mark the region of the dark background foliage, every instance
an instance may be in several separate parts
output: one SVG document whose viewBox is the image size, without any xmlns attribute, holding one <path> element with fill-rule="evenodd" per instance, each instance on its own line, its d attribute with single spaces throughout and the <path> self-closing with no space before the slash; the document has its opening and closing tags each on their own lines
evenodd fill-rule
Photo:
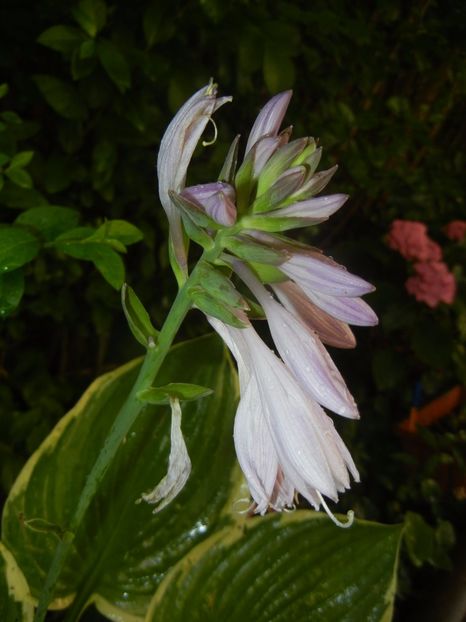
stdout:
<svg viewBox="0 0 466 622">
<path fill-rule="evenodd" d="M 362 421 L 342 426 L 359 465 L 363 482 L 340 504 L 354 507 L 360 516 L 388 522 L 407 521 L 407 532 L 400 587 L 399 619 L 411 619 L 438 598 L 431 586 L 454 585 L 464 541 L 459 525 L 464 521 L 466 414 L 460 407 L 438 422 L 411 435 L 401 434 L 398 426 L 414 406 L 423 405 L 465 379 L 466 307 L 463 246 L 449 242 L 442 230 L 449 221 L 466 217 L 464 200 L 466 59 L 466 6 L 460 2 L 404 2 L 393 0 L 357 3 L 343 1 L 317 2 L 192 0 L 188 2 L 140 0 L 105 4 L 103 0 L 75 2 L 4 0 L 0 9 L 0 77 L 9 90 L 0 101 L 0 150 L 11 160 L 1 165 L 0 220 L 10 226 L 26 210 L 46 205 L 72 208 L 89 235 L 107 220 L 124 220 L 137 226 L 145 236 L 124 255 L 126 278 L 149 309 L 156 325 L 161 324 L 176 287 L 167 265 L 165 216 L 156 195 L 155 154 L 165 127 L 180 104 L 213 75 L 223 94 L 234 94 L 234 101 L 218 114 L 219 139 L 213 147 L 198 151 L 190 173 L 192 183 L 213 179 L 220 167 L 228 145 L 238 131 L 245 135 L 261 105 L 276 91 L 293 87 L 294 95 L 286 120 L 298 135 L 314 134 L 325 148 L 323 167 L 339 162 L 340 169 L 329 190 L 349 193 L 352 199 L 330 222 L 302 235 L 378 287 L 369 300 L 382 319 L 379 328 L 357 331 L 358 350 L 333 353 L 360 405 Z M 11 277 L 0 276 L 0 297 L 7 312 L 0 329 L 0 427 L 1 493 L 4 498 L 22 464 L 95 375 L 140 353 L 127 331 L 117 291 L 123 264 L 113 256 L 137 239 L 101 239 L 88 256 L 80 257 L 33 227 L 25 227 L 40 243 L 32 259 Z M 385 245 L 384 236 L 395 218 L 423 221 L 440 246 L 459 286 L 456 302 L 433 310 L 409 297 L 403 286 L 411 267 Z M 185 336 L 202 333 L 207 327 L 195 313 L 183 329 Z M 11 166 L 13 155 L 31 152 L 16 168 Z M 77 226 L 71 221 L 58 229 L 63 234 Z M 25 293 L 19 301 L 23 271 Z M 103 254 L 100 265 L 92 253 Z"/>
</svg>

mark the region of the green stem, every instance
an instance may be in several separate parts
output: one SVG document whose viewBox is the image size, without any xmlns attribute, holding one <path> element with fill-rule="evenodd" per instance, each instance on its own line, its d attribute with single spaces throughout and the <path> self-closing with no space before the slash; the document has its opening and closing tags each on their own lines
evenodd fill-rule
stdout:
<svg viewBox="0 0 466 622">
<path fill-rule="evenodd" d="M 117 416 L 101 451 L 88 476 L 77 506 L 64 537 L 58 544 L 42 590 L 33 622 L 43 622 L 54 593 L 55 587 L 82 520 L 122 442 L 130 430 L 145 405 L 135 397 L 142 390 L 148 388 L 152 385 L 159 370 L 182 323 L 191 306 L 191 302 L 188 290 L 193 284 L 196 278 L 196 267 L 188 279 L 180 289 L 163 326 L 160 332 L 157 346 L 149 347 L 137 378 L 125 402 Z M 220 245 L 216 246 L 203 254 L 203 258 L 211 261 L 217 257 L 221 250 Z"/>
</svg>

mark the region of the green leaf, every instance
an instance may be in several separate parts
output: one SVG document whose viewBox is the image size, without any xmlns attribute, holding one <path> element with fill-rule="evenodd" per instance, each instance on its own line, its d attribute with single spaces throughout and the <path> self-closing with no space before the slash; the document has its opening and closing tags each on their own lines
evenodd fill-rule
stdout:
<svg viewBox="0 0 466 622">
<path fill-rule="evenodd" d="M 125 283 L 122 288 L 122 304 L 124 313 L 131 331 L 136 340 L 145 347 L 148 347 L 150 337 L 155 342 L 159 333 L 153 326 L 148 313 L 140 300 L 135 293 L 132 288 Z"/>
<path fill-rule="evenodd" d="M 34 151 L 24 151 L 16 154 L 13 157 L 6 172 L 11 171 L 15 169 L 20 169 L 28 165 L 34 155 Z"/>
<path fill-rule="evenodd" d="M 133 244 L 142 240 L 144 236 L 140 229 L 139 229 L 134 225 L 124 220 L 108 220 L 100 226 L 90 239 L 95 240 L 115 239 L 122 243 L 125 246 Z"/>
<path fill-rule="evenodd" d="M 75 87 L 52 76 L 48 75 L 35 75 L 34 80 L 42 94 L 50 106 L 59 114 L 65 118 L 75 120 L 82 120 L 86 118 L 87 112 Z"/>
<path fill-rule="evenodd" d="M 57 25 L 49 28 L 39 35 L 37 40 L 39 43 L 56 51 L 69 54 L 76 48 L 81 45 L 84 37 L 82 32 L 76 28 L 62 25 Z"/>
<path fill-rule="evenodd" d="M 27 172 L 20 168 L 16 168 L 12 169 L 6 169 L 5 174 L 13 183 L 22 188 L 29 189 L 33 187 L 33 182 L 31 176 Z"/>
<path fill-rule="evenodd" d="M 57 240 L 54 247 L 75 258 L 92 261 L 96 267 L 108 283 L 114 288 L 118 290 L 122 287 L 125 277 L 125 271 L 123 262 L 120 256 L 110 246 L 105 243 L 89 242 L 85 239 L 81 241 L 65 241 L 61 235 L 58 242 Z"/>
<path fill-rule="evenodd" d="M 38 254 L 40 246 L 39 242 L 36 237 L 26 230 L 16 226 L 0 225 L 0 273 L 13 270 L 31 261 Z"/>
<path fill-rule="evenodd" d="M 7 163 L 9 162 L 11 158 L 10 157 L 9 155 L 2 153 L 0 153 L 0 167 L 2 167 Z"/>
<path fill-rule="evenodd" d="M 130 68 L 128 63 L 123 55 L 115 45 L 109 41 L 105 40 L 98 41 L 97 54 L 104 69 L 110 78 L 123 94 L 131 85 L 131 77 Z"/>
<path fill-rule="evenodd" d="M 231 505 L 232 481 L 237 482 L 232 433 L 237 394 L 234 370 L 220 340 L 213 335 L 175 346 L 169 354 L 156 380 L 165 385 L 174 380 L 212 387 L 214 394 L 206 401 L 190 402 L 183 406 L 183 429 L 193 468 L 186 486 L 174 502 L 157 515 L 146 503 L 135 504 L 142 493 L 151 488 L 165 475 L 169 448 L 171 409 L 165 406 L 147 406 L 137 420 L 101 485 L 98 495 L 88 511 L 74 542 L 73 551 L 59 582 L 55 604 L 63 608 L 76 596 L 76 610 L 88 601 L 96 601 L 103 612 L 114 611 L 115 617 L 126 620 L 131 616 L 143 616 L 155 590 L 171 567 L 198 543 L 204 541 L 214 530 L 219 521 L 228 521 L 224 508 Z M 3 520 L 4 541 L 13 553 L 26 576 L 32 592 L 37 598 L 52 557 L 57 536 L 25 529 L 18 516 L 27 520 L 39 518 L 55 525 L 66 527 L 91 467 L 102 449 L 104 440 L 136 377 L 140 364 L 138 359 L 97 379 L 86 392 L 78 403 L 60 422 L 29 461 L 19 476 L 6 503 Z"/>
<path fill-rule="evenodd" d="M 13 556 L 4 545 L 0 541 L 0 620 L 3 622 L 32 622 L 34 610 L 31 597 L 27 583 Z"/>
<path fill-rule="evenodd" d="M 186 383 L 170 383 L 164 386 L 152 387 L 141 392 L 136 396 L 140 401 L 151 404 L 170 404 L 170 398 L 176 398 L 182 401 L 194 401 L 211 395 L 214 391 L 207 387 Z"/>
<path fill-rule="evenodd" d="M 4 97 L 8 92 L 9 89 L 8 84 L 4 83 L 0 84 L 0 99 Z"/>
<path fill-rule="evenodd" d="M 189 294 L 195 306 L 205 313 L 214 317 L 234 327 L 242 328 L 248 325 L 247 318 L 243 311 L 234 308 L 212 296 L 201 287 L 203 286 L 196 286 L 189 289 Z"/>
<path fill-rule="evenodd" d="M 15 309 L 19 304 L 24 292 L 24 276 L 22 270 L 14 270 L 0 275 L 0 317 L 5 317 Z"/>
<path fill-rule="evenodd" d="M 435 542 L 435 530 L 430 526 L 427 523 L 421 515 L 413 512 L 407 512 L 405 518 L 405 530 L 404 539 L 409 556 L 413 564 L 418 567 L 431 560 L 434 554 Z"/>
<path fill-rule="evenodd" d="M 84 31 L 91 37 L 95 37 L 106 24 L 107 14 L 106 4 L 101 0 L 82 0 L 76 7 L 73 7 L 72 12 L 74 18 Z"/>
<path fill-rule="evenodd" d="M 19 215 L 15 222 L 18 224 L 31 226 L 40 231 L 46 241 L 51 241 L 64 232 L 76 227 L 80 216 L 78 212 L 70 208 L 58 206 L 45 205 L 27 210 Z"/>
<path fill-rule="evenodd" d="M 259 519 L 239 521 L 237 525 L 225 529 L 197 547 L 174 567 L 155 594 L 146 618 L 146 622 L 216 622 L 220 620 L 227 622 L 267 622 L 283 620 L 322 622 L 388 622 L 392 616 L 395 591 L 395 578 L 401 527 L 358 521 L 349 529 L 339 529 L 327 518 L 308 511 L 298 511 L 293 514 L 272 515 Z"/>
</svg>

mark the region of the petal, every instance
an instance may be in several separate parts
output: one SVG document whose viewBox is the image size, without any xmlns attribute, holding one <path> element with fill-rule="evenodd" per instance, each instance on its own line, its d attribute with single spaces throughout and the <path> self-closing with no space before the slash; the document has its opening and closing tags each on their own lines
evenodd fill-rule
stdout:
<svg viewBox="0 0 466 622">
<path fill-rule="evenodd" d="M 274 300 L 248 268 L 237 261 L 234 267 L 238 274 L 249 287 L 265 310 L 274 342 L 282 359 L 293 373 L 301 388 L 305 390 L 314 400 L 342 416 L 353 418 L 359 418 L 357 407 L 342 377 L 325 348 L 313 331 L 278 302 Z"/>
<path fill-rule="evenodd" d="M 349 324 L 360 326 L 374 326 L 378 324 L 378 319 L 376 314 L 367 303 L 361 299 L 356 297 L 339 297 L 331 296 L 302 288 L 312 302 L 321 309 L 333 317 Z"/>
<path fill-rule="evenodd" d="M 157 513 L 169 504 L 179 493 L 183 488 L 191 472 L 191 463 L 181 429 L 181 409 L 179 399 L 170 400 L 172 414 L 171 427 L 171 446 L 169 460 L 168 470 L 166 475 L 152 491 L 141 495 L 142 499 L 148 503 L 153 504 L 158 504 L 153 513 Z"/>
<path fill-rule="evenodd" d="M 313 330 L 316 331 L 323 343 L 336 347 L 343 348 L 354 348 L 356 345 L 356 340 L 348 324 L 334 318 L 323 311 L 309 300 L 299 286 L 291 281 L 273 285 L 274 291 L 283 305 L 298 317 Z"/>
<path fill-rule="evenodd" d="M 207 184 L 198 185 L 185 188 L 182 192 L 181 195 L 195 202 L 201 206 L 209 216 L 219 223 L 225 226 L 232 226 L 236 221 L 235 190 L 231 185 L 223 182 L 216 182 Z"/>
<path fill-rule="evenodd" d="M 241 398 L 236 415 L 234 429 L 234 442 L 239 463 L 246 478 L 252 496 L 257 505 L 255 512 L 263 514 L 267 511 L 276 481 L 278 468 L 278 458 L 268 429 L 261 402 L 255 377 L 251 376 L 246 388 Z"/>
<path fill-rule="evenodd" d="M 350 273 L 342 266 L 332 260 L 317 252 L 310 251 L 306 253 L 296 253 L 288 260 L 281 265 L 281 270 L 307 293 L 311 290 L 334 296 L 360 296 L 374 291 L 374 287 L 363 279 Z"/>
<path fill-rule="evenodd" d="M 326 219 L 340 209 L 344 203 L 348 200 L 349 196 L 344 194 L 336 194 L 300 201 L 298 202 L 270 213 L 270 217 L 297 217 L 321 219 Z"/>
<path fill-rule="evenodd" d="M 246 148 L 246 154 L 259 139 L 268 133 L 273 136 L 277 135 L 287 109 L 293 92 L 290 90 L 278 94 L 271 98 L 265 105 L 260 112 L 255 121 L 249 136 Z"/>
<path fill-rule="evenodd" d="M 216 87 L 210 84 L 203 87 L 192 96 L 180 109 L 170 123 L 161 141 L 157 162 L 157 169 L 160 200 L 169 220 L 172 245 L 178 263 L 182 269 L 186 271 L 186 259 L 180 217 L 178 211 L 169 198 L 169 190 L 179 192 L 184 185 L 188 166 L 192 157 L 194 150 L 211 116 L 216 109 L 231 99 L 227 97 L 216 99 Z"/>
</svg>

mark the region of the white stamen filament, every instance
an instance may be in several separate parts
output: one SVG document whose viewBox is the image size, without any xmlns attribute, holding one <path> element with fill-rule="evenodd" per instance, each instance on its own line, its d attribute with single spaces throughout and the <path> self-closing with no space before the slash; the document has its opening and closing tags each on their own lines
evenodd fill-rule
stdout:
<svg viewBox="0 0 466 622">
<path fill-rule="evenodd" d="M 202 141 L 202 146 L 205 147 L 213 145 L 216 142 L 218 134 L 218 130 L 215 122 L 211 116 L 208 121 L 213 124 L 214 130 L 214 136 L 212 140 L 208 141 Z"/>
<path fill-rule="evenodd" d="M 318 497 L 324 509 L 329 517 L 334 523 L 336 525 L 342 528 L 350 528 L 354 521 L 354 511 L 350 509 L 347 513 L 347 519 L 348 519 L 346 523 L 339 521 L 331 511 L 325 501 L 322 495 L 319 491 L 316 491 Z"/>
</svg>

